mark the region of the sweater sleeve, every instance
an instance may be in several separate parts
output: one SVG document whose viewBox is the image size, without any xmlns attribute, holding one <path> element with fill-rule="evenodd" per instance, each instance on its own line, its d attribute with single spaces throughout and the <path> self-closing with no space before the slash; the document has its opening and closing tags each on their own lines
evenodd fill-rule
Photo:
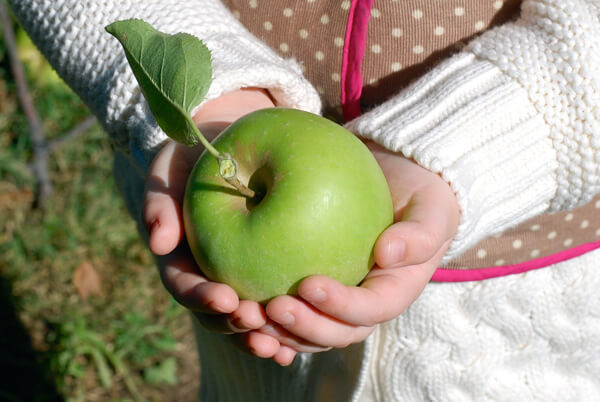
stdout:
<svg viewBox="0 0 600 402">
<path fill-rule="evenodd" d="M 502 231 L 540 213 L 572 208 L 589 201 L 600 189 L 600 2 L 585 0 L 525 0 L 518 20 L 488 31 L 468 44 L 462 51 L 444 62 L 390 100 L 348 124 L 350 129 L 414 160 L 421 165 L 441 175 L 450 183 L 458 198 L 462 216 L 457 234 L 444 260 L 456 257 L 483 238 Z"/>
<path fill-rule="evenodd" d="M 259 87 L 268 89 L 279 105 L 298 108 L 317 113 L 320 109 L 320 100 L 314 88 L 303 78 L 299 64 L 292 60 L 284 60 L 248 32 L 218 0 L 9 0 L 16 17 L 51 64 L 65 81 L 85 102 L 103 125 L 118 149 L 126 152 L 143 171 L 158 148 L 167 138 L 153 118 L 137 84 L 118 41 L 105 31 L 105 26 L 115 21 L 131 18 L 143 19 L 159 30 L 168 33 L 187 32 L 203 40 L 211 52 L 213 64 L 213 80 L 205 99 L 210 100 L 230 91 L 245 87 Z"/>
</svg>

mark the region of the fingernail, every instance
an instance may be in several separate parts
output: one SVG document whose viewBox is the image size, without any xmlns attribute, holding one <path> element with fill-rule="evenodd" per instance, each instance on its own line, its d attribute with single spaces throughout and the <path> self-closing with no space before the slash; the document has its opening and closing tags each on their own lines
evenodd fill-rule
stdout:
<svg viewBox="0 0 600 402">
<path fill-rule="evenodd" d="M 294 324 L 295 322 L 295 318 L 293 314 L 289 312 L 285 312 L 284 314 L 279 317 L 279 318 L 275 320 L 280 324 L 285 326 L 289 326 Z"/>
<path fill-rule="evenodd" d="M 388 266 L 400 262 L 403 260 L 405 252 L 405 245 L 404 241 L 397 240 L 395 241 L 388 241 L 386 252 L 384 256 L 384 260 L 381 265 Z"/>
<path fill-rule="evenodd" d="M 326 292 L 321 288 L 320 287 L 307 292 L 303 297 L 304 299 L 310 302 L 323 302 L 326 300 L 327 296 Z"/>
</svg>

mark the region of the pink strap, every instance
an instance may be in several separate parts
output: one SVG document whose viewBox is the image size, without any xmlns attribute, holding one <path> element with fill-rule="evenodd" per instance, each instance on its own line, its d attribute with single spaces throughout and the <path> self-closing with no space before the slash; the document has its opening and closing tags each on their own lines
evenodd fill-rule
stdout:
<svg viewBox="0 0 600 402">
<path fill-rule="evenodd" d="M 600 241 L 588 243 L 561 252 L 544 257 L 513 265 L 499 266 L 477 269 L 464 269 L 466 270 L 438 268 L 432 277 L 432 281 L 441 282 L 457 282 L 476 281 L 498 277 L 514 274 L 518 274 L 537 269 L 546 267 L 574 258 L 591 251 L 600 248 Z"/>
<path fill-rule="evenodd" d="M 349 121 L 361 114 L 360 99 L 362 92 L 362 76 L 361 69 L 367 38 L 367 29 L 371 10 L 374 0 L 352 0 L 349 12 L 347 28 L 345 38 L 343 53 L 341 77 L 341 104 L 345 120 Z"/>
</svg>

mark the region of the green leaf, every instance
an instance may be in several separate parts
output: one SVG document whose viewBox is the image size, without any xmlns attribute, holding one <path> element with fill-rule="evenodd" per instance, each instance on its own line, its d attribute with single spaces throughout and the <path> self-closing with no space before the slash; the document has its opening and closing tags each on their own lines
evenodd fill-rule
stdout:
<svg viewBox="0 0 600 402">
<path fill-rule="evenodd" d="M 147 383 L 152 384 L 158 384 L 165 383 L 163 384 L 173 385 L 177 384 L 177 363 L 175 358 L 169 357 L 157 365 L 153 367 L 149 367 L 144 370 L 144 378 Z"/>
<path fill-rule="evenodd" d="M 123 47 L 128 61 L 155 118 L 158 124 L 169 137 L 187 145 L 194 145 L 199 141 L 197 129 L 191 117 L 192 108 L 200 103 L 208 90 L 212 78 L 211 55 L 207 47 L 197 37 L 184 33 L 171 35 L 160 32 L 142 20 L 131 19 L 115 22 L 107 26 L 106 30 L 118 39 Z"/>
</svg>

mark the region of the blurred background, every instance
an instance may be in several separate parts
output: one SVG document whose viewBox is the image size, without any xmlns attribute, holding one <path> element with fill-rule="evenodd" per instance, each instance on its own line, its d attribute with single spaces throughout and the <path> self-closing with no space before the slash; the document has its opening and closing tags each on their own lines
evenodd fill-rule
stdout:
<svg viewBox="0 0 600 402">
<path fill-rule="evenodd" d="M 161 285 L 152 256 L 141 241 L 118 193 L 113 179 L 111 146 L 105 134 L 76 95 L 60 80 L 12 17 L 4 1 L 0 0 L 1 29 L 0 46 L 0 373 L 0 401 L 195 401 L 199 371 L 189 315 L 174 302 Z"/>
</svg>

